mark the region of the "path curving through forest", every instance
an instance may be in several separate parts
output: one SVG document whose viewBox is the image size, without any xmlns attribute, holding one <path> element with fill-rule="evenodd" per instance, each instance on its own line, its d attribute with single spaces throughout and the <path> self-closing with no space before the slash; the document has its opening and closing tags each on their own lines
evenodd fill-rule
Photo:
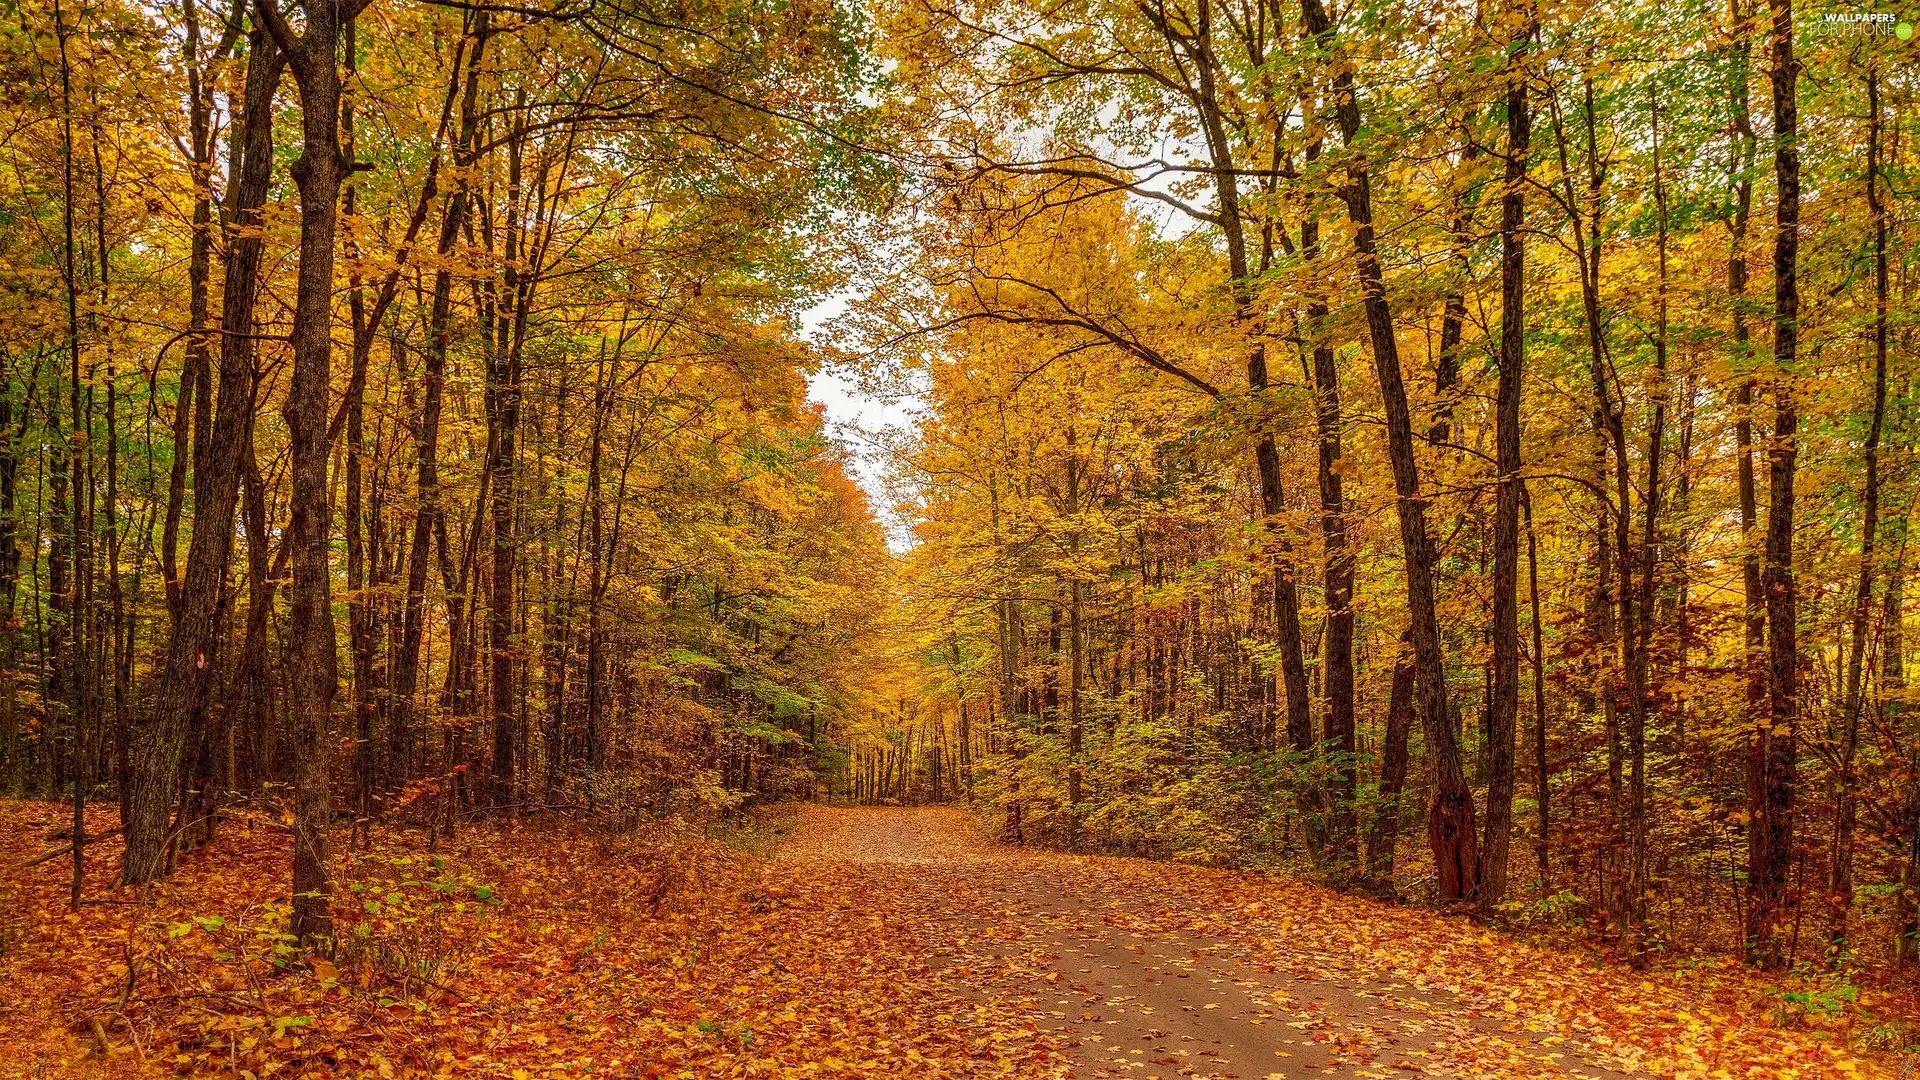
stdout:
<svg viewBox="0 0 1920 1080">
<path fill-rule="evenodd" d="M 823 874 L 892 879 L 876 892 L 924 930 L 925 962 L 951 982 L 956 995 L 1023 1014 L 1056 1064 L 1043 1074 L 1080 1078 L 1543 1077 L 1855 1075 L 1862 1063 L 1823 1056 L 1765 1027 L 1743 1033 L 1740 1018 L 1713 1012 L 1733 999 L 1708 993 L 1687 1008 L 1660 983 L 1490 935 L 1473 924 L 1266 877 L 1130 859 L 1077 856 L 992 844 L 963 810 L 808 807 L 801 811 L 779 860 Z"/>
</svg>

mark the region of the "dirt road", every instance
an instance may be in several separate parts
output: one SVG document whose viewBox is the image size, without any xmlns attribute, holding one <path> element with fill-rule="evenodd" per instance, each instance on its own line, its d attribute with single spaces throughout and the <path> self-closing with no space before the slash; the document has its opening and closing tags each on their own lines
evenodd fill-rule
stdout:
<svg viewBox="0 0 1920 1080">
<path fill-rule="evenodd" d="M 1074 857 L 990 844 L 960 811 L 813 808 L 804 810 L 781 858 L 797 862 L 844 863 L 846 872 L 897 875 L 895 895 L 925 926 L 927 961 L 962 985 L 964 994 L 1022 1008 L 1078 1077 L 1241 1077 L 1537 1076 L 1602 1077 L 1633 1075 L 1620 1053 L 1505 1005 L 1466 999 L 1443 988 L 1425 971 L 1398 969 L 1375 955 L 1359 956 L 1333 938 L 1295 933 L 1285 911 L 1243 910 L 1228 924 L 1209 919 L 1177 881 L 1204 887 L 1219 874 L 1127 860 Z M 1278 904 L 1298 898 L 1300 886 L 1273 886 Z M 1339 896 L 1339 904 L 1379 907 Z"/>
</svg>

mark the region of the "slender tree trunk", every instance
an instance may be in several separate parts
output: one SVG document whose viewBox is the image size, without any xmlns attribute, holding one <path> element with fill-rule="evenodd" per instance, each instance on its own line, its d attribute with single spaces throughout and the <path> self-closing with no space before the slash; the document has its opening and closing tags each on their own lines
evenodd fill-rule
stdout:
<svg viewBox="0 0 1920 1080">
<path fill-rule="evenodd" d="M 70 369 L 70 417 L 72 425 L 65 456 L 72 485 L 71 513 L 65 515 L 68 549 L 73 559 L 70 595 L 59 581 L 52 586 L 58 602 L 65 606 L 73 648 L 66 653 L 68 676 L 57 681 L 67 692 L 55 695 L 54 704 L 65 704 L 69 719 L 69 778 L 72 785 L 72 869 L 69 906 L 78 909 L 85 886 L 85 833 L 84 810 L 87 786 L 91 781 L 91 761 L 86 740 L 87 714 L 81 684 L 85 678 L 84 648 L 85 638 L 81 582 L 86 572 L 81 542 L 83 513 L 81 448 L 84 443 L 81 397 L 80 327 L 78 313 L 79 282 L 76 263 L 74 138 L 72 108 L 72 77 L 68 43 L 72 32 L 65 22 L 62 5 L 56 0 L 54 7 L 55 34 L 60 57 L 62 160 L 63 277 L 66 319 L 66 351 Z M 49 408 L 49 439 L 60 438 L 57 415 Z"/>
<path fill-rule="evenodd" d="M 1733 135 L 1728 165 L 1732 209 L 1728 216 L 1729 252 L 1727 269 L 1734 355 L 1740 372 L 1735 393 L 1736 478 L 1742 530 L 1741 559 L 1744 607 L 1745 697 L 1751 732 L 1748 742 L 1749 813 L 1754 803 L 1768 745 L 1770 715 L 1766 653 L 1766 610 L 1761 568 L 1757 491 L 1752 424 L 1756 380 L 1746 305 L 1749 270 L 1746 256 L 1757 140 L 1752 126 L 1749 84 L 1753 11 L 1738 0 L 1733 0 L 1731 108 Z M 1761 840 L 1761 823 L 1749 817 L 1747 825 L 1749 865 Z M 1753 894 L 1750 887 L 1742 923 L 1743 942 L 1749 950 Z"/>
<path fill-rule="evenodd" d="M 1610 471 L 1613 485 L 1610 503 L 1603 501 L 1600 517 L 1598 581 L 1591 615 L 1600 645 L 1617 645 L 1620 667 L 1626 676 L 1624 692 L 1615 677 L 1607 677 L 1603 702 L 1608 753 L 1609 820 L 1613 828 L 1604 851 L 1600 909 L 1604 920 L 1625 921 L 1630 886 L 1620 875 L 1631 859 L 1620 857 L 1623 762 L 1629 750 L 1618 720 L 1623 695 L 1631 718 L 1644 704 L 1644 655 L 1639 646 L 1631 523 L 1633 489 L 1624 417 L 1624 392 L 1618 399 L 1601 296 L 1604 244 L 1605 164 L 1600 156 L 1595 88 L 1591 73 L 1582 77 L 1585 126 L 1586 216 L 1580 210 L 1582 200 L 1574 192 L 1565 127 L 1556 113 L 1555 134 L 1581 285 L 1582 309 L 1588 345 L 1588 367 L 1594 390 L 1594 427 L 1598 437 L 1596 490 L 1603 490 Z"/>
<path fill-rule="evenodd" d="M 328 756 L 331 703 L 337 691 L 336 646 L 330 600 L 328 434 L 335 245 L 340 189 L 350 167 L 340 148 L 341 75 L 339 62 L 342 22 L 353 14 L 329 3 L 303 2 L 305 25 L 296 38 L 273 0 L 257 0 L 264 20 L 286 56 L 301 92 L 302 141 L 291 171 L 300 195 L 300 247 L 292 329 L 293 369 L 284 410 L 291 453 L 289 635 L 287 646 L 294 758 L 294 844 L 292 934 L 304 946 L 330 950 L 332 933 L 328 860 L 331 813 Z"/>
<path fill-rule="evenodd" d="M 1069 679 L 1068 786 L 1067 792 L 1069 829 L 1068 848 L 1077 851 L 1080 845 L 1084 726 L 1083 683 L 1085 667 L 1083 613 L 1084 587 L 1079 568 L 1081 541 L 1079 521 L 1080 505 L 1080 467 L 1076 428 L 1070 421 L 1067 433 L 1067 514 L 1071 531 L 1070 552 L 1073 562 L 1073 577 L 1070 583 L 1069 621 L 1069 659 L 1071 670 Z"/>
<path fill-rule="evenodd" d="M 212 251 L 213 87 L 208 84 L 201 66 L 199 15 L 196 0 L 181 0 L 185 38 L 182 55 L 187 69 L 189 125 L 188 164 L 194 196 L 189 256 L 188 335 L 172 427 L 172 453 L 160 556 L 170 614 L 178 610 L 182 585 L 178 564 L 178 542 L 190 455 L 198 458 L 201 445 L 192 437 L 196 431 L 203 443 L 211 419 L 211 353 L 209 326 L 209 290 Z M 241 26 L 243 6 L 236 5 L 212 54 L 217 64 L 231 51 Z"/>
<path fill-rule="evenodd" d="M 1489 791 L 1477 897 L 1481 911 L 1491 913 L 1505 900 L 1512 821 L 1519 686 L 1518 589 L 1518 539 L 1523 492 L 1521 443 L 1526 305 L 1524 235 L 1526 174 L 1531 132 L 1527 79 L 1523 66 L 1529 28 L 1510 46 L 1505 186 L 1502 199 L 1502 308 L 1496 410 L 1496 461 L 1498 484 L 1493 550 L 1492 613 L 1493 684 L 1489 712 Z"/>
<path fill-rule="evenodd" d="M 241 684 L 249 688 L 242 701 L 218 710 L 219 730 L 210 723 L 201 723 L 203 756 L 213 754 L 213 744 L 223 738 L 229 746 L 243 736 L 252 780 L 265 779 L 277 768 L 274 741 L 282 689 L 270 657 L 269 641 L 274 613 L 274 597 L 287 555 L 284 547 L 272 561 L 266 482 L 259 469 L 250 418 L 242 435 L 241 515 L 246 543 L 247 612 L 238 666 Z M 237 784 L 239 769 L 227 769 L 229 784 Z M 228 621 L 227 604 L 222 604 L 219 621 L 224 626 Z M 244 721 L 244 730 L 232 720 L 237 713 Z"/>
<path fill-rule="evenodd" d="M 1391 893 L 1394 864 L 1401 814 L 1401 795 L 1408 768 L 1408 742 L 1414 719 L 1415 662 L 1408 645 L 1408 636 L 1403 634 L 1397 647 L 1384 732 L 1378 795 L 1379 807 L 1369 829 L 1366 848 L 1367 875 L 1376 888 Z"/>
<path fill-rule="evenodd" d="M 1323 659 L 1325 707 L 1324 735 L 1327 752 L 1333 756 L 1329 848 L 1333 859 L 1351 865 L 1358 857 L 1355 811 L 1355 677 L 1353 659 L 1354 619 L 1353 601 L 1354 559 L 1349 549 L 1343 478 L 1343 415 L 1335 352 L 1323 335 L 1329 308 L 1325 295 L 1316 293 L 1308 300 L 1307 317 L 1314 334 L 1311 363 L 1316 397 L 1316 426 L 1319 446 L 1318 477 L 1321 506 L 1324 596 L 1327 609 Z M 1310 216 L 1301 225 L 1301 251 L 1310 262 L 1321 255 L 1318 222 Z M 1310 156 L 1317 157 L 1317 143 L 1309 149 Z"/>
<path fill-rule="evenodd" d="M 1858 807 L 1854 773 L 1864 699 L 1864 665 L 1867 653 L 1880 499 L 1879 453 L 1885 417 L 1888 379 L 1889 223 L 1879 184 L 1881 125 L 1878 73 L 1870 71 L 1867 80 L 1869 120 L 1867 183 L 1868 204 L 1874 219 L 1875 295 L 1873 402 L 1869 430 L 1864 449 L 1865 464 L 1860 563 L 1855 589 L 1843 724 L 1836 782 L 1834 840 L 1830 894 L 1833 909 L 1830 921 L 1831 961 L 1839 964 L 1847 950 L 1847 920 L 1853 893 L 1854 835 Z"/>
<path fill-rule="evenodd" d="M 1264 413 L 1269 380 L 1265 345 L 1255 345 L 1247 355 L 1248 382 L 1261 413 L 1255 444 L 1255 464 L 1260 489 L 1262 522 L 1273 550 L 1273 606 L 1282 682 L 1285 689 L 1286 728 L 1291 747 L 1304 758 L 1313 751 L 1312 706 L 1305 665 L 1296 581 L 1291 544 L 1282 531 L 1281 518 L 1285 511 L 1285 496 L 1278 449 Z M 1237 283 L 1236 321 L 1249 325 L 1255 317 L 1245 291 L 1248 266 L 1239 219 L 1237 194 L 1232 190 L 1231 173 L 1222 171 L 1218 179 L 1224 203 L 1234 208 L 1222 216 L 1227 225 L 1230 269 Z M 1307 834 L 1311 856 L 1318 861 L 1324 844 L 1317 801 L 1304 792 L 1303 809 L 1308 813 Z M 1224 147 L 1225 134 L 1217 134 L 1217 140 Z M 1224 151 L 1216 151 L 1216 160 L 1224 156 Z"/>
<path fill-rule="evenodd" d="M 363 845 L 369 842 L 376 779 L 375 752 L 375 699 L 371 581 L 365 541 L 366 523 L 363 488 L 364 400 L 371 341 L 355 234 L 351 223 L 357 209 L 357 187 L 350 172 L 345 180 L 342 202 L 348 224 L 342 241 L 349 259 L 349 299 L 354 345 L 350 358 L 350 374 L 345 402 L 344 499 L 343 522 L 346 546 L 346 583 L 349 637 L 352 660 L 351 703 L 354 745 L 354 831 Z M 357 65 L 356 21 L 348 21 L 343 29 L 343 49 L 346 72 L 341 113 L 341 136 L 344 154 L 350 163 L 356 156 L 354 81 Z"/>
<path fill-rule="evenodd" d="M 1769 660 L 1769 723 L 1758 735 L 1750 773 L 1749 877 L 1752 893 L 1747 930 L 1750 962 L 1765 969 L 1782 969 L 1792 962 L 1781 933 L 1795 903 L 1789 892 L 1799 698 L 1795 583 L 1792 566 L 1798 416 L 1793 382 L 1796 377 L 1798 313 L 1797 236 L 1799 221 L 1799 171 L 1794 33 L 1792 0 L 1770 0 L 1776 203 L 1773 397 L 1775 401 L 1773 436 L 1769 451 L 1769 503 L 1764 570 Z"/>
<path fill-rule="evenodd" d="M 514 800 L 516 715 L 514 618 L 517 541 L 515 529 L 516 512 L 519 409 L 519 339 L 513 330 L 524 325 L 526 305 L 522 293 L 538 269 L 531 264 L 523 271 L 519 264 L 524 256 L 533 255 L 531 239 L 516 225 L 521 216 L 522 156 L 523 131 L 516 127 L 509 137 L 507 149 L 508 181 L 504 227 L 504 293 L 510 305 L 494 342 L 487 347 L 487 411 L 492 432 L 491 579 L 488 625 L 490 661 L 490 701 L 494 736 L 492 762 L 493 797 L 497 806 Z"/>
<path fill-rule="evenodd" d="M 574 596 L 564 568 L 564 546 L 543 538 L 543 561 L 546 566 L 546 609 L 542 625 L 545 646 L 542 661 L 547 719 L 547 786 L 550 797 L 559 790 L 568 761 L 567 728 L 568 653 L 571 647 L 571 613 Z M 556 395 L 555 418 L 550 451 L 557 458 L 560 441 L 565 438 L 568 392 L 564 382 L 555 381 L 554 390 Z M 546 537 L 564 536 L 569 516 L 564 492 L 549 478 L 546 482 L 554 509 L 554 522 Z"/>
<path fill-rule="evenodd" d="M 17 509 L 17 483 L 19 432 L 14 426 L 11 375 L 0 360 L 0 616 L 5 622 L 0 628 L 0 671 L 15 672 L 19 653 L 19 634 L 15 626 L 18 608 L 19 567 L 22 554 L 18 540 Z M 11 794 L 24 794 L 27 787 L 27 763 L 22 742 L 17 683 L 12 679 L 0 693 L 0 746 L 6 773 L 0 780 Z M 30 398 L 22 410 L 23 418 L 31 415 Z"/>
<path fill-rule="evenodd" d="M 1255 463 L 1260 490 L 1262 523 L 1273 560 L 1275 633 L 1279 649 L 1282 681 L 1286 691 L 1286 723 L 1290 743 L 1304 758 L 1313 748 L 1312 704 L 1306 672 L 1291 542 L 1282 530 L 1285 496 L 1279 455 L 1268 415 L 1269 375 L 1265 345 L 1257 342 L 1247 349 L 1246 368 L 1256 412 Z M 1214 169 L 1214 186 L 1227 253 L 1236 324 L 1253 332 L 1257 320 L 1250 280 L 1251 267 L 1233 153 L 1217 97 L 1218 59 L 1211 50 L 1211 27 L 1203 26 L 1191 38 L 1180 34 L 1163 25 L 1170 46 L 1191 54 L 1198 83 L 1195 101 L 1200 125 Z M 1317 802 L 1310 791 L 1303 794 L 1310 854 L 1318 862 L 1324 837 Z M 1211 18 L 1207 8 L 1202 8 L 1202 21 Z"/>
<path fill-rule="evenodd" d="M 1907 781 L 1905 795 L 1905 849 L 1899 890 L 1895 893 L 1896 933 L 1894 955 L 1895 967 L 1908 968 L 1920 963 L 1920 746 L 1906 751 Z M 1902 697 L 1906 684 L 1904 671 L 1903 594 L 1906 539 L 1904 519 L 1901 523 L 1883 600 L 1881 662 L 1883 720 L 1891 730 L 1905 734 L 1907 727 Z"/>
<path fill-rule="evenodd" d="M 586 700 L 588 762 L 597 768 L 604 762 L 606 741 L 602 714 L 604 673 L 601 609 L 605 588 L 603 568 L 604 510 L 601 475 L 606 407 L 612 391 L 613 374 L 610 370 L 600 380 L 596 389 L 595 412 L 587 466 L 586 511 L 590 528 L 587 555 L 590 560 L 586 636 L 585 694 Z"/>
<path fill-rule="evenodd" d="M 489 33 L 488 12 L 473 14 L 470 26 L 472 43 L 467 52 L 466 80 L 459 106 L 459 129 L 453 155 L 459 178 L 446 200 L 436 247 L 437 260 L 428 319 L 428 340 L 423 367 L 421 408 L 415 429 L 416 467 L 416 505 L 408 552 L 407 580 L 398 647 L 392 667 L 390 741 L 394 746 L 395 766 L 403 775 L 411 771 L 415 734 L 413 717 L 418 693 L 420 660 L 426 620 L 426 586 L 430 568 L 434 530 L 442 515 L 438 460 L 439 428 L 443 405 L 448 353 L 452 338 L 452 267 L 448 264 L 462 231 L 469 204 L 469 176 L 476 136 L 481 63 Z"/>
<path fill-rule="evenodd" d="M 1543 623 L 1540 603 L 1537 546 L 1530 500 L 1523 487 L 1523 504 L 1526 522 L 1532 649 L 1531 659 L 1534 714 L 1533 741 L 1537 822 L 1536 853 L 1540 886 L 1543 894 L 1550 890 L 1550 794 L 1551 766 L 1548 753 L 1547 711 L 1544 672 Z"/>
<path fill-rule="evenodd" d="M 1648 847 L 1646 757 L 1649 703 L 1650 652 L 1655 598 L 1655 580 L 1659 566 L 1659 534 L 1668 378 L 1668 220 L 1667 197 L 1661 154 L 1660 105 L 1650 88 L 1654 193 L 1656 210 L 1657 287 L 1655 341 L 1655 380 L 1646 456 L 1646 480 L 1642 501 L 1642 531 L 1633 623 L 1629 630 L 1627 664 L 1629 711 L 1627 746 L 1630 769 L 1625 885 L 1619 909 L 1623 924 L 1633 929 L 1637 964 L 1644 964 L 1644 926 L 1649 888 L 1647 873 Z M 1622 586 L 1630 585 L 1624 566 Z M 1623 624 L 1628 618 L 1628 608 L 1622 606 Z M 1622 494 L 1623 521 L 1626 501 Z"/>
</svg>

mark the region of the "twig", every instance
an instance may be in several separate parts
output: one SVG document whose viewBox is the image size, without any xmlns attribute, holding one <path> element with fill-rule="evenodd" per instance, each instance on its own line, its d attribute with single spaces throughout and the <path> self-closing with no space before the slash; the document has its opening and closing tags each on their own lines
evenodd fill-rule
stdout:
<svg viewBox="0 0 1920 1080">
<path fill-rule="evenodd" d="M 62 847 L 45 853 L 20 864 L 24 868 L 29 868 L 52 860 L 68 854 L 73 850 L 74 845 L 70 843 Z M 118 834 L 122 831 L 122 827 L 117 826 L 95 835 L 84 837 L 83 844 L 89 844 Z"/>
<path fill-rule="evenodd" d="M 566 803 L 552 804 L 524 802 L 517 802 L 475 807 L 459 815 L 464 819 L 476 819 L 500 810 L 567 811 L 577 811 L 584 809 L 576 804 Z"/>
</svg>

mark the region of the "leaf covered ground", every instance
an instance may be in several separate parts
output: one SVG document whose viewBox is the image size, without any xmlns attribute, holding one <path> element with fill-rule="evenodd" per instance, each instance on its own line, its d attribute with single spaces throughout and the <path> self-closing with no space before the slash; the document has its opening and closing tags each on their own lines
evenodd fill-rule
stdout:
<svg viewBox="0 0 1920 1080">
<path fill-rule="evenodd" d="M 1850 1053 L 1840 1026 L 1780 1028 L 1779 992 L 1736 968 L 1637 973 L 1514 942 L 1466 922 L 1251 875 L 1139 861 L 1027 852 L 984 843 L 959 811 L 803 809 L 779 843 L 726 843 L 666 830 L 619 836 L 537 823 L 470 829 L 429 849 L 426 833 L 375 831 L 369 850 L 341 854 L 340 948 L 331 961 L 292 954 L 281 935 L 287 842 L 272 820 L 240 817 L 142 904 L 110 886 L 115 844 L 95 847 L 86 907 L 66 910 L 70 862 L 21 863 L 53 847 L 62 812 L 49 804 L 0 803 L 0 1075 L 40 1077 L 293 1076 L 328 1077 L 1064 1077 L 1553 1076 L 1828 1077 L 1895 1075 L 1899 1063 Z"/>
<path fill-rule="evenodd" d="M 114 903 L 66 911 L 67 860 L 21 870 L 22 860 L 47 847 L 56 807 L 0 803 L 0 858 L 5 858 L 6 982 L 0 989 L 0 1061 L 28 1076 L 464 1076 L 969 1077 L 1030 1076 L 1047 1055 L 1028 1025 L 1005 1008 L 962 998 L 922 962 L 924 924 L 889 901 L 882 877 L 838 874 L 830 863 L 780 864 L 695 838 L 667 835 L 620 837 L 541 829 L 467 831 L 428 854 L 425 833 L 376 834 L 372 851 L 343 857 L 340 955 L 318 965 L 281 953 L 288 860 L 286 835 L 267 821 L 242 819 L 157 889 L 152 909 Z M 117 848 L 102 843 L 89 895 L 129 899 L 107 887 Z"/>
</svg>

